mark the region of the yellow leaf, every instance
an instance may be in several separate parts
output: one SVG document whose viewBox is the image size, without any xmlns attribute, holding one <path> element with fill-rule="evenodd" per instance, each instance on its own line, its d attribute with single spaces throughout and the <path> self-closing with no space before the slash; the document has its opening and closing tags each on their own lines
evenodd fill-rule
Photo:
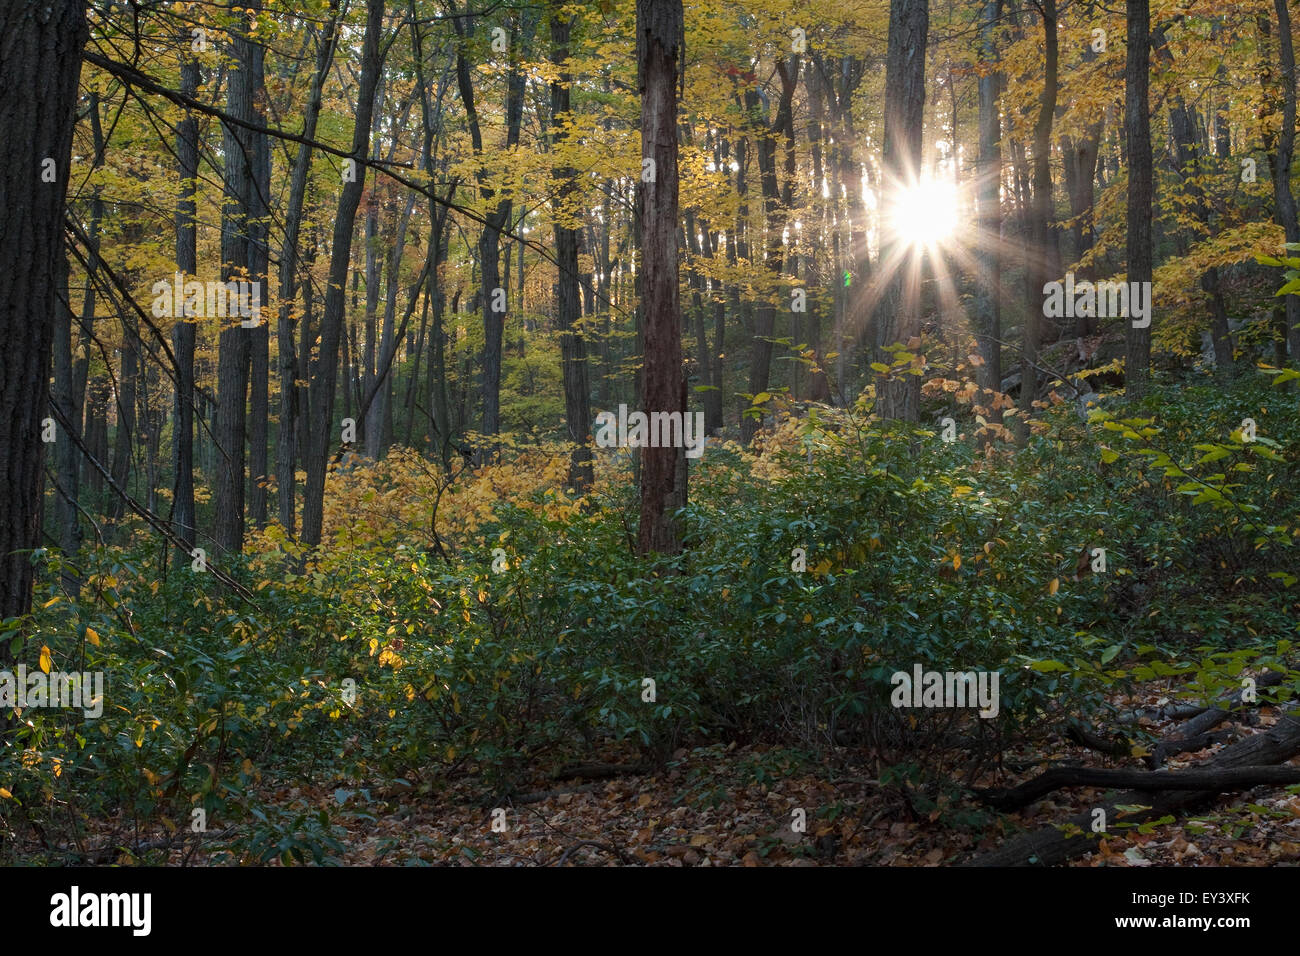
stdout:
<svg viewBox="0 0 1300 956">
<path fill-rule="evenodd" d="M 954 570 L 959 570 L 962 564 L 962 560 L 959 554 L 953 554 L 953 564 Z"/>
<path fill-rule="evenodd" d="M 12 795 L 10 791 L 6 788 L 0 787 L 0 798 L 11 799 Z"/>
<path fill-rule="evenodd" d="M 95 646 L 100 646 L 100 639 L 98 634 L 92 627 L 86 627 L 86 640 L 91 644 Z"/>
<path fill-rule="evenodd" d="M 49 674 L 52 666 L 52 658 L 51 653 L 48 647 L 43 645 L 40 652 L 39 663 L 40 668 L 44 673 Z"/>
<path fill-rule="evenodd" d="M 1054 578 L 1049 585 L 1049 594 L 1054 595 L 1058 592 L 1059 588 L 1059 578 Z"/>
</svg>

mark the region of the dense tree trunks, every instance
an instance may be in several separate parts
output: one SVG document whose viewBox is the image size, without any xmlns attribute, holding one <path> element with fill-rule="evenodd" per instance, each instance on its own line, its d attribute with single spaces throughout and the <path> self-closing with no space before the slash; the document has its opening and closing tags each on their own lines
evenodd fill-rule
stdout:
<svg viewBox="0 0 1300 956">
<path fill-rule="evenodd" d="M 678 251 L 678 171 L 677 114 L 678 87 L 683 60 L 683 8 L 681 0 L 637 0 L 637 46 L 641 109 L 642 158 L 653 160 L 653 177 L 643 177 L 638 190 L 642 267 L 637 276 L 641 280 L 644 323 L 644 351 L 640 409 L 645 412 L 687 413 L 686 386 L 682 365 Z M 641 448 L 639 551 L 673 553 L 681 550 L 681 530 L 673 512 L 686 506 L 686 455 L 683 447 Z"/>
<path fill-rule="evenodd" d="M 1093 243 L 1094 184 L 1103 123 L 1099 120 L 1086 128 L 1081 136 L 1063 137 L 1062 142 L 1066 190 L 1069 199 L 1071 223 L 1069 230 L 1071 260 L 1077 263 L 1091 250 Z M 1096 316 L 1076 315 L 1074 335 L 1087 336 L 1096 331 Z M 1093 280 L 1097 272 L 1092 265 L 1080 265 L 1075 269 L 1076 281 Z"/>
<path fill-rule="evenodd" d="M 570 458 L 569 483 L 580 492 L 585 492 L 595 482 L 589 436 L 591 424 L 590 398 L 585 337 L 579 323 L 581 318 L 580 283 L 578 255 L 581 236 L 580 210 L 577 206 L 577 171 L 566 161 L 552 169 L 557 184 L 553 206 L 555 218 L 554 232 L 557 275 L 556 298 L 556 325 L 560 335 L 567 438 L 575 446 Z M 570 150 L 568 127 L 572 120 L 570 86 L 573 76 L 564 68 L 568 60 L 572 20 L 556 3 L 552 8 L 550 22 L 551 59 L 558 69 L 556 80 L 550 84 L 550 101 L 555 149 Z"/>
<path fill-rule="evenodd" d="M 896 204 L 903 190 L 916 186 L 920 173 L 922 154 L 922 125 L 925 98 L 924 73 L 929 17 L 927 0 L 891 0 L 885 87 L 882 168 L 885 221 L 891 221 L 896 214 Z M 882 245 L 879 261 L 892 264 L 876 278 L 885 285 L 872 316 L 874 345 L 873 361 L 886 362 L 890 356 L 885 347 L 901 340 L 905 342 L 919 331 L 921 249 L 902 245 L 900 239 L 892 233 Z M 882 417 L 915 421 L 919 412 L 919 379 L 911 374 L 878 380 L 879 411 Z"/>
<path fill-rule="evenodd" d="M 1148 100 L 1150 44 L 1149 0 L 1130 0 L 1127 7 L 1127 47 L 1125 93 L 1125 150 L 1128 159 L 1127 228 L 1127 278 L 1129 282 L 1151 282 L 1153 259 L 1152 233 L 1153 177 Z M 1151 335 L 1150 325 L 1137 328 L 1131 318 L 1126 318 L 1126 359 L 1125 374 L 1126 396 L 1131 402 L 1140 399 L 1145 393 L 1149 375 Z"/>
<path fill-rule="evenodd" d="M 306 414 L 300 403 L 296 380 L 305 376 L 299 365 L 299 354 L 305 359 L 307 350 L 294 351 L 294 308 L 298 285 L 298 250 L 308 175 L 313 151 L 303 143 L 297 151 L 292 170 L 287 208 L 285 212 L 285 236 L 280 256 L 279 275 L 280 302 L 277 319 L 278 366 L 280 391 L 276 474 L 278 515 L 279 521 L 290 535 L 294 535 L 296 523 L 296 473 L 299 419 Z M 330 16 L 318 41 L 317 56 L 304 116 L 304 138 L 314 138 L 322 104 L 322 88 L 332 60 L 337 40 L 338 0 L 331 0 Z"/>
<path fill-rule="evenodd" d="M 58 315 L 64 215 L 82 48 L 87 38 L 83 4 L 77 0 L 14 1 L 0 7 L 0 127 L 6 134 L 0 144 L 5 160 L 0 166 L 0 214 L 5 242 L 0 245 L 0 360 L 0 478 L 6 491 L 6 506 L 0 516 L 0 618 L 20 616 L 30 609 L 34 568 L 29 551 L 39 546 L 42 515 L 41 487 L 45 455 L 41 420 L 46 417 L 52 343 Z M 0 664 L 11 659 L 8 640 L 0 643 Z"/>
<path fill-rule="evenodd" d="M 485 217 L 486 224 L 477 246 L 482 279 L 480 287 L 485 339 L 482 361 L 482 433 L 491 437 L 500 431 L 500 390 L 503 336 L 507 303 L 500 270 L 500 247 L 501 233 L 511 221 L 512 199 L 498 195 L 499 189 L 489 184 L 486 169 L 480 168 L 478 179 L 482 198 L 492 205 Z M 452 21 L 462 41 L 457 50 L 457 85 L 465 111 L 475 157 L 482 163 L 484 147 L 468 60 L 465 54 L 465 39 L 473 35 L 473 18 L 467 14 Z M 510 150 L 518 144 L 524 103 L 525 78 L 519 67 L 522 51 L 518 48 L 528 30 L 515 28 L 512 32 L 510 49 L 511 65 L 508 73 L 505 112 L 506 140 L 505 149 Z M 491 448 L 484 452 L 490 457 Z"/>
<path fill-rule="evenodd" d="M 405 253 L 407 229 L 415 206 L 415 194 L 407 197 L 397 223 L 396 242 L 390 245 L 385 267 L 386 279 L 383 317 L 379 345 L 380 363 L 367 395 L 373 395 L 366 419 L 374 423 L 373 436 L 367 431 L 367 456 L 376 460 L 383 456 L 391 439 L 391 406 L 394 359 L 398 345 L 395 322 L 400 270 Z M 419 292 L 420 282 L 412 291 L 412 299 L 405 317 L 409 318 Z"/>
<path fill-rule="evenodd" d="M 1201 160 L 1202 150 L 1199 146 L 1193 108 L 1186 103 L 1180 92 L 1173 95 L 1169 113 L 1170 132 L 1176 165 L 1176 173 L 1190 202 L 1192 214 L 1208 236 L 1211 226 L 1211 208 L 1201 181 L 1202 171 Z M 1233 365 L 1233 347 L 1228 323 L 1225 298 L 1221 288 L 1218 269 L 1210 266 L 1200 277 L 1201 288 L 1207 295 L 1211 321 L 1210 331 L 1214 349 L 1216 368 L 1221 372 L 1230 371 Z M 1163 30 L 1155 30 L 1152 36 L 1154 48 L 1167 69 L 1175 65 Z M 1177 237 L 1179 255 L 1187 255 L 1191 243 L 1181 231 Z"/>
<path fill-rule="evenodd" d="M 761 117 L 762 122 L 754 124 L 765 225 L 763 237 L 763 262 L 774 287 L 758 304 L 752 341 L 749 383 L 749 394 L 754 395 L 767 391 L 769 385 L 777 307 L 772 297 L 786 294 L 779 282 L 784 264 L 784 232 L 787 204 L 782 204 L 777 167 L 777 136 L 784 136 L 788 144 L 793 142 L 793 100 L 800 66 L 798 54 L 778 59 L 777 69 L 781 82 L 781 92 L 775 115 L 769 124 L 760 111 L 760 99 L 756 89 L 747 93 L 746 102 L 751 117 Z M 760 422 L 758 417 L 747 415 L 742 418 L 741 438 L 743 445 L 751 442 Z"/>
<path fill-rule="evenodd" d="M 361 77 L 350 156 L 358 168 L 358 175 L 343 184 L 333 231 L 329 275 L 321 324 L 321 336 L 316 369 L 311 381 L 309 447 L 306 462 L 307 479 L 304 494 L 302 541 L 310 546 L 320 545 L 323 524 L 325 476 L 331 435 L 344 316 L 345 286 L 350 260 L 354 225 L 364 183 L 360 167 L 368 152 L 370 128 L 381 63 L 379 48 L 383 14 L 383 0 L 367 0 L 367 23 L 363 43 Z"/>
</svg>

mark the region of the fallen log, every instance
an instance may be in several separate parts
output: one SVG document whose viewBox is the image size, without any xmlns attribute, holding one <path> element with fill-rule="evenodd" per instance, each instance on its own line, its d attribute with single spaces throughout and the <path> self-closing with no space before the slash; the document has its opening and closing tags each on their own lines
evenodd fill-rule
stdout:
<svg viewBox="0 0 1300 956">
<path fill-rule="evenodd" d="M 1178 737 L 1164 740 L 1158 743 L 1146 761 L 1152 770 L 1158 769 L 1169 756 L 1202 749 L 1213 742 L 1208 732 L 1229 718 L 1236 711 L 1242 708 L 1243 687 L 1216 707 L 1206 708 L 1180 728 Z M 1267 671 L 1256 680 L 1256 689 L 1260 690 L 1282 684 L 1283 674 L 1278 671 Z"/>
<path fill-rule="evenodd" d="M 1143 715 L 1154 719 L 1193 720 L 1199 717 L 1207 721 L 1212 720 L 1208 715 L 1212 712 L 1222 712 L 1225 707 L 1236 707 L 1240 705 L 1243 691 L 1239 690 L 1221 702 L 1220 706 L 1212 708 L 1206 706 L 1171 703 L 1159 708 L 1148 708 L 1121 715 L 1116 721 L 1122 725 L 1137 723 Z M 1267 671 L 1257 679 L 1256 688 L 1261 689 L 1281 684 L 1283 679 L 1282 672 Z M 1198 725 L 1198 729 L 1190 730 L 1191 735 L 1213 727 L 1225 717 L 1220 717 L 1212 723 Z"/>
<path fill-rule="evenodd" d="M 1197 790 L 1217 792 L 1240 790 L 1263 784 L 1287 785 L 1300 782 L 1300 767 L 1278 766 L 1250 766 L 1237 768 L 1153 772 L 1141 770 L 1108 769 L 1081 767 L 1060 767 L 1051 769 L 1013 788 L 976 791 L 982 802 L 999 810 L 1008 811 L 1019 809 L 1058 789 L 1077 786 L 1098 787 L 1126 787 L 1139 791 L 1182 790 Z"/>
<path fill-rule="evenodd" d="M 1145 762 L 1149 770 L 1159 770 L 1167 759 L 1172 756 L 1195 752 L 1206 749 L 1214 744 L 1230 742 L 1236 735 L 1232 728 L 1209 731 L 1190 737 L 1182 737 L 1164 740 L 1157 744 L 1153 751 L 1145 757 Z"/>
<path fill-rule="evenodd" d="M 1057 824 L 1011 838 L 998 847 L 964 861 L 962 866 L 1045 866 L 1060 863 L 1095 849 L 1099 834 L 1091 832 L 1094 807 L 1086 812 L 1072 816 Z M 1195 769 L 1200 772 L 1262 767 L 1280 764 L 1300 752 L 1300 708 L 1292 708 L 1272 727 L 1225 747 L 1213 760 Z M 1139 823 L 1196 806 L 1218 791 L 1161 789 L 1156 791 L 1129 790 L 1100 804 L 1108 820 L 1122 819 L 1128 822 Z M 1147 809 L 1125 814 L 1119 807 L 1141 805 Z"/>
<path fill-rule="evenodd" d="M 1121 757 L 1128 756 L 1132 749 L 1132 744 L 1125 736 L 1117 734 L 1109 738 L 1104 737 L 1081 722 L 1074 721 L 1067 726 L 1065 735 L 1068 739 L 1077 744 L 1113 757 Z"/>
</svg>

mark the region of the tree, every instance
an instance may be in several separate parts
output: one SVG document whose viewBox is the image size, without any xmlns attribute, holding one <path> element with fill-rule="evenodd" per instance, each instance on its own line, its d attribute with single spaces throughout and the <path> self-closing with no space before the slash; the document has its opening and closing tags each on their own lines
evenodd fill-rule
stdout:
<svg viewBox="0 0 1300 956">
<path fill-rule="evenodd" d="M 561 337 L 566 425 L 569 441 L 575 445 L 571 458 L 569 483 L 583 492 L 593 484 L 594 477 L 589 439 L 590 405 L 585 340 L 578 323 L 581 317 L 578 252 L 582 231 L 574 201 L 577 192 L 576 171 L 569 162 L 563 161 L 553 170 L 557 185 L 553 204 L 555 217 L 554 234 L 557 271 L 556 303 L 557 323 Z M 568 126 L 572 121 L 570 85 L 573 77 L 565 70 L 573 21 L 556 3 L 552 8 L 550 24 L 552 61 L 560 70 L 550 89 L 555 149 L 566 152 L 572 148 Z"/>
<path fill-rule="evenodd" d="M 276 465 L 279 521 L 290 535 L 294 532 L 296 516 L 295 502 L 297 447 L 296 433 L 298 420 L 307 413 L 297 400 L 296 380 L 302 376 L 299 357 L 294 346 L 293 308 L 298 288 L 299 250 L 303 209 L 313 150 L 305 143 L 301 143 L 293 163 L 287 209 L 285 215 L 285 236 L 281 251 L 279 280 L 280 306 L 277 321 L 277 341 L 279 352 L 280 392 L 280 415 Z M 331 0 L 329 18 L 318 40 L 317 57 L 306 104 L 303 134 L 306 139 L 314 139 L 322 105 L 322 90 L 336 47 L 339 0 Z M 305 350 L 300 358 L 305 362 L 307 356 Z"/>
<path fill-rule="evenodd" d="M 18 0 L 0 7 L 0 36 L 5 37 L 5 54 L 0 61 L 0 148 L 5 156 L 0 168 L 0 212 L 5 240 L 0 246 L 0 377 L 0 475 L 7 496 L 0 523 L 0 617 L 23 616 L 30 608 L 34 569 L 30 551 L 39 546 L 42 511 L 41 487 L 45 456 L 42 420 L 46 414 L 53 337 L 58 312 L 65 209 L 82 49 L 89 35 L 81 0 Z M 0 661 L 10 661 L 9 641 L 0 642 Z M 56 440 L 69 441 L 66 432 Z"/>
<path fill-rule="evenodd" d="M 641 228 L 644 352 L 641 382 L 641 410 L 647 414 L 659 412 L 686 414 L 686 384 L 682 368 L 682 318 L 679 296 L 677 90 L 682 75 L 684 18 L 682 0 L 637 0 L 637 55 L 641 109 L 641 141 L 643 161 L 650 160 L 648 173 L 641 176 L 637 198 Z M 641 552 L 675 553 L 681 549 L 681 533 L 673 512 L 685 506 L 688 484 L 684 447 L 647 447 L 641 449 L 639 548 Z"/>
<path fill-rule="evenodd" d="M 345 177 L 334 224 L 328 282 L 321 325 L 321 338 L 316 369 L 311 381 L 309 443 L 306 465 L 307 478 L 304 495 L 302 541 L 311 547 L 320 544 L 323 524 L 324 489 L 338 372 L 340 344 L 342 340 L 346 282 L 356 215 L 365 180 L 358 170 L 357 176 Z M 381 66 L 380 42 L 383 14 L 383 0 L 367 0 L 367 22 L 363 41 L 361 81 L 359 87 L 350 161 L 360 168 L 367 155 L 374 104 Z"/>
<path fill-rule="evenodd" d="M 1271 63 L 1264 63 L 1260 78 L 1267 90 L 1270 113 L 1280 112 L 1276 127 L 1271 123 L 1264 125 L 1264 138 L 1272 176 L 1275 220 L 1283 229 L 1287 243 L 1300 243 L 1300 221 L 1297 216 L 1297 205 L 1291 186 L 1291 170 L 1295 147 L 1297 102 L 1294 48 L 1287 0 L 1274 0 L 1277 19 L 1278 63 L 1281 75 L 1274 77 Z M 1285 355 L 1288 346 L 1293 360 L 1300 357 L 1300 295 L 1286 295 L 1278 309 L 1283 311 L 1285 328 L 1279 355 Z M 1260 14 L 1259 25 L 1266 39 L 1271 28 L 1266 14 Z"/>
<path fill-rule="evenodd" d="M 500 258 L 500 234 L 511 221 L 512 199 L 490 184 L 487 169 L 481 166 L 478 175 L 481 198 L 490 205 L 478 245 L 485 338 L 482 366 L 482 433 L 492 437 L 500 432 L 500 388 L 506 292 L 501 283 Z M 510 45 L 510 68 L 508 73 L 505 113 L 506 138 L 505 149 L 509 152 L 518 144 L 522 120 L 526 78 L 518 67 L 521 56 L 520 43 L 530 39 L 535 20 L 524 15 L 522 32 L 517 29 Z M 474 21 L 472 15 L 456 16 L 453 22 L 461 41 L 457 48 L 457 81 L 470 132 L 474 155 L 482 162 L 484 147 L 475 95 L 464 42 L 473 35 Z"/>
<path fill-rule="evenodd" d="M 929 20 L 928 0 L 891 0 L 885 85 L 882 169 L 886 221 L 896 215 L 898 199 L 918 183 L 921 168 L 925 54 Z M 918 330 L 920 248 L 901 246 L 899 237 L 891 237 L 880 255 L 881 262 L 898 264 L 877 276 L 886 287 L 873 314 L 875 362 L 887 359 L 886 347 Z M 915 421 L 919 412 L 919 378 L 908 375 L 879 382 L 880 412 L 884 417 Z"/>
<path fill-rule="evenodd" d="M 1055 0 L 1040 0 L 1036 5 L 1042 17 L 1044 34 L 1044 73 L 1043 90 L 1034 127 L 1033 150 L 1033 199 L 1030 214 L 1030 256 L 1026 271 L 1027 280 L 1025 321 L 1022 348 L 1020 399 L 1021 416 L 1017 420 L 1021 430 L 1025 428 L 1026 417 L 1038 392 L 1038 351 L 1040 347 L 1043 286 L 1049 279 L 1055 257 L 1050 247 L 1055 240 L 1050 224 L 1052 210 L 1051 135 L 1058 94 L 1058 20 Z"/>
<path fill-rule="evenodd" d="M 226 318 L 219 334 L 217 415 L 214 439 L 218 447 L 214 541 L 225 553 L 242 553 L 245 513 L 245 482 L 246 466 L 245 435 L 253 337 L 239 318 Z M 223 124 L 224 184 L 221 236 L 222 281 L 251 278 L 254 219 L 258 203 L 254 198 L 257 155 L 252 136 L 245 126 L 229 122 Z M 255 118 L 254 100 L 260 78 L 254 44 L 250 38 L 249 12 L 238 13 L 231 37 L 232 65 L 228 78 L 227 111 L 233 118 L 250 124 Z"/>
<path fill-rule="evenodd" d="M 196 540 L 196 525 L 193 448 L 196 327 L 187 307 L 185 316 L 178 316 L 173 331 L 173 348 L 176 356 L 177 376 L 173 417 L 173 519 L 175 531 L 188 550 L 175 556 L 179 564 L 189 563 Z M 199 161 L 199 136 L 198 121 L 192 110 L 187 110 L 177 128 L 176 149 L 178 172 L 181 182 L 175 216 L 176 229 L 175 250 L 177 269 L 187 276 L 194 276 L 198 273 L 196 196 Z M 200 67 L 196 57 L 184 56 L 181 67 L 181 93 L 192 98 L 196 94 L 200 79 Z M 183 49 L 190 36 L 188 31 L 182 30 L 179 38 Z"/>
<path fill-rule="evenodd" d="M 1152 230 L 1153 176 L 1148 99 L 1150 43 L 1149 0 L 1130 0 L 1127 7 L 1127 40 L 1125 86 L 1125 139 L 1129 170 L 1127 201 L 1127 278 L 1130 283 L 1151 282 L 1153 263 Z M 1149 374 L 1151 335 L 1149 326 L 1137 327 L 1131 318 L 1126 320 L 1126 359 L 1125 374 L 1126 396 L 1131 402 L 1140 399 L 1145 393 Z"/>
<path fill-rule="evenodd" d="M 986 0 L 981 11 L 980 43 L 981 69 L 978 84 L 978 143 L 976 184 L 979 214 L 978 251 L 980 274 L 980 292 L 974 315 L 977 342 L 984 363 L 976 370 L 979 383 L 986 391 L 1001 390 L 1001 321 L 1000 306 L 1001 260 L 1001 127 L 998 103 L 999 74 L 993 68 L 997 53 L 994 40 L 994 29 L 1001 13 L 1001 0 Z"/>
<path fill-rule="evenodd" d="M 781 202 L 777 165 L 777 135 L 785 136 L 787 144 L 794 142 L 793 102 L 800 66 L 798 53 L 776 59 L 776 69 L 781 81 L 781 91 L 775 115 L 769 124 L 766 117 L 766 99 L 755 86 L 746 91 L 745 103 L 755 132 L 760 183 L 766 227 L 763 236 L 763 254 L 764 266 L 773 280 L 779 280 L 784 262 L 783 234 L 789 204 Z M 767 390 L 770 378 L 776 308 L 770 295 L 764 297 L 756 311 L 749 383 L 749 394 L 756 395 Z M 742 421 L 742 443 L 749 444 L 756 432 L 760 418 L 747 415 Z M 773 294 L 782 292 L 778 285 Z"/>
</svg>

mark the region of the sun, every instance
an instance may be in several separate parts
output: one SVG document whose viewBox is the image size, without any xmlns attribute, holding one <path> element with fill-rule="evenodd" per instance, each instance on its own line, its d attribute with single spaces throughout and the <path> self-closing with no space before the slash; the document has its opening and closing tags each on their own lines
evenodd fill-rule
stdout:
<svg viewBox="0 0 1300 956">
<path fill-rule="evenodd" d="M 926 179 L 910 187 L 901 187 L 899 193 L 893 198 L 891 224 L 895 235 L 905 243 L 915 246 L 933 246 L 953 236 L 958 227 L 958 197 L 955 185 L 951 182 Z"/>
</svg>

